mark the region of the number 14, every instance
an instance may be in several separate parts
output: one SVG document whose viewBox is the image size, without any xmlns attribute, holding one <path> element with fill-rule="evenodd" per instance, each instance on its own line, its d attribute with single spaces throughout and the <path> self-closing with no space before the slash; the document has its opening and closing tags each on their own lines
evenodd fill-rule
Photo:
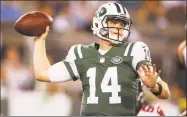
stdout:
<svg viewBox="0 0 187 117">
<path fill-rule="evenodd" d="M 121 91 L 121 87 L 122 86 L 118 85 L 118 78 L 117 71 L 117 67 L 109 67 L 106 72 L 102 81 L 100 85 L 101 87 L 102 92 L 111 92 L 112 94 L 112 95 L 109 99 L 109 103 L 112 104 L 121 103 L 121 97 L 117 94 Z M 92 67 L 94 68 L 89 68 L 87 72 L 87 77 L 89 77 L 90 93 L 89 97 L 87 97 L 87 103 L 90 104 L 98 104 L 99 97 L 96 97 L 96 83 L 95 85 L 96 77 L 96 67 Z M 108 85 L 109 82 L 111 78 L 111 85 Z"/>
</svg>

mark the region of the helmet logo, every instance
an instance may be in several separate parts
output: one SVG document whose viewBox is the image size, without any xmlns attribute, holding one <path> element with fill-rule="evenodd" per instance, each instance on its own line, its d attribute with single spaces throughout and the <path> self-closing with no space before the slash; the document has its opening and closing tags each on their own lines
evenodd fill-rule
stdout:
<svg viewBox="0 0 187 117">
<path fill-rule="evenodd" d="M 99 17 L 100 17 L 106 14 L 107 11 L 105 7 L 102 7 L 99 13 Z"/>
</svg>

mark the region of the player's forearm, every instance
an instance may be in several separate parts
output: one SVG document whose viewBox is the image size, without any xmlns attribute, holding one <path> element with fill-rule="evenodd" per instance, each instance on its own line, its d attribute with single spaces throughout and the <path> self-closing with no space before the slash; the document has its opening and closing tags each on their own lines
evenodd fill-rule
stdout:
<svg viewBox="0 0 187 117">
<path fill-rule="evenodd" d="M 168 99 L 170 97 L 170 93 L 167 83 L 166 83 L 163 81 L 159 81 L 158 83 L 162 86 L 162 90 L 160 95 L 157 95 L 158 98 L 163 99 Z M 154 95 L 154 92 L 159 92 L 159 86 L 160 85 L 156 84 L 155 88 L 151 89 L 151 93 L 152 91 Z"/>
<path fill-rule="evenodd" d="M 186 41 L 183 41 L 178 47 L 177 52 L 179 59 L 180 62 L 183 63 L 184 63 L 183 55 L 183 51 L 186 45 Z"/>
<path fill-rule="evenodd" d="M 38 80 L 39 77 L 41 77 L 41 73 L 44 71 L 49 69 L 50 65 L 49 61 L 46 54 L 45 40 L 37 40 L 35 43 L 34 54 L 33 62 L 34 64 L 34 68 L 35 76 Z"/>
<path fill-rule="evenodd" d="M 178 116 L 187 116 L 187 111 L 183 111 L 185 112 L 183 112 Z"/>
</svg>

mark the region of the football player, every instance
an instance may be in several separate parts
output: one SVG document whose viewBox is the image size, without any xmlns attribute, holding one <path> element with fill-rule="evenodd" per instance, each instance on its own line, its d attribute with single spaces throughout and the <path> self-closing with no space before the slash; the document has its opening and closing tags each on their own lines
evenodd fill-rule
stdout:
<svg viewBox="0 0 187 117">
<path fill-rule="evenodd" d="M 35 76 L 37 80 L 45 82 L 64 82 L 70 80 L 75 80 L 79 79 L 82 81 L 83 97 L 82 95 L 81 115 L 84 116 L 94 115 L 92 116 L 101 115 L 119 116 L 126 115 L 136 115 L 136 98 L 138 94 L 139 90 L 139 83 L 141 79 L 145 86 L 149 88 L 153 94 L 162 99 L 167 99 L 170 94 L 169 89 L 167 83 L 163 81 L 160 77 L 161 71 L 156 72 L 156 65 L 151 65 L 151 59 L 149 49 L 145 43 L 141 42 L 134 42 L 126 43 L 127 40 L 130 35 L 130 31 L 132 22 L 130 18 L 129 14 L 125 7 L 118 3 L 107 3 L 103 5 L 97 10 L 93 19 L 92 29 L 94 34 L 99 38 L 99 44 L 95 43 L 88 45 L 77 44 L 71 47 L 65 59 L 51 66 L 46 56 L 46 49 L 45 44 L 47 35 L 49 31 L 49 27 L 46 28 L 46 32 L 39 37 L 35 37 L 34 60 L 34 66 Z"/>
</svg>

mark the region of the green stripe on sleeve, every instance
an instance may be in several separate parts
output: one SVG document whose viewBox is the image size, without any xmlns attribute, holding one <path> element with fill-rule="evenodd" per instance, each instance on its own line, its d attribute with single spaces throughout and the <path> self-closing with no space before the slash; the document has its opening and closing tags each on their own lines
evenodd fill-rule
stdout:
<svg viewBox="0 0 187 117">
<path fill-rule="evenodd" d="M 136 43 L 134 41 L 130 46 L 127 56 L 130 56 L 131 54 L 132 49 L 134 44 Z"/>
<path fill-rule="evenodd" d="M 78 79 L 73 72 L 73 71 L 69 63 L 65 61 L 64 62 L 64 63 L 70 75 L 75 82 L 77 79 Z"/>
<path fill-rule="evenodd" d="M 80 58 L 78 54 L 78 50 L 77 47 L 78 49 L 77 44 L 74 49 L 74 52 L 77 59 L 79 59 Z"/>
</svg>

